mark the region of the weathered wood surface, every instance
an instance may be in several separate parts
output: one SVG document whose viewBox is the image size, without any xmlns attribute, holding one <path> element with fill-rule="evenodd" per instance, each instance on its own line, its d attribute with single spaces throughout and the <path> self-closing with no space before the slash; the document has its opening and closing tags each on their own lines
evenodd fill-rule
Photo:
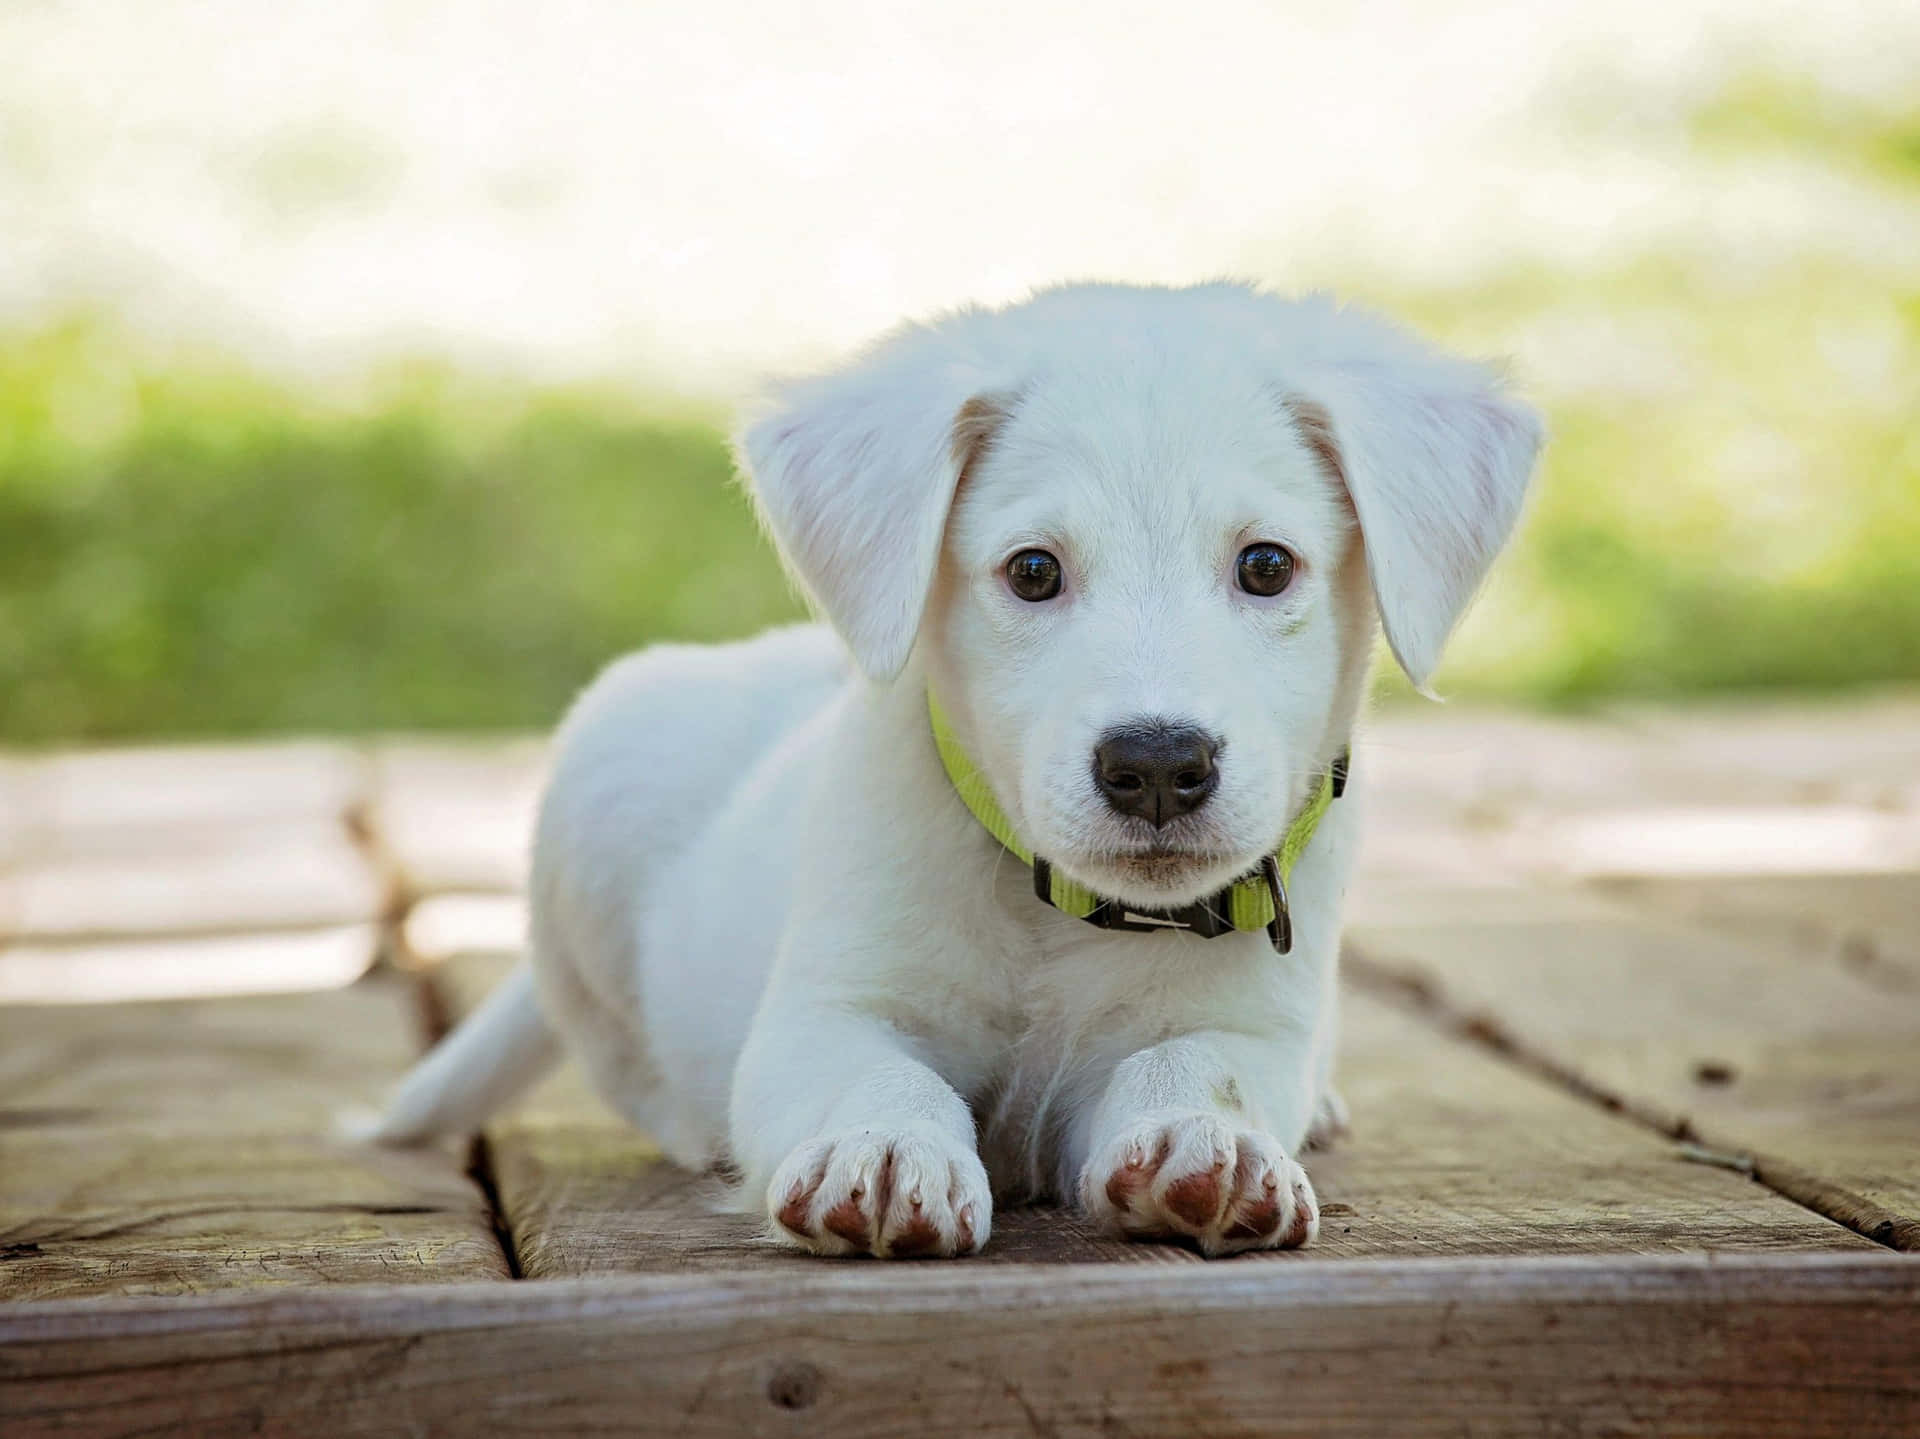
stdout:
<svg viewBox="0 0 1920 1439">
<path fill-rule="evenodd" d="M 125 936 L 211 935 L 328 927 L 372 920 L 380 913 L 382 895 L 377 878 L 338 820 L 322 827 L 251 828 L 223 835 L 220 848 L 34 861 L 0 874 L 0 932 L 18 944 L 80 943 Z"/>
<path fill-rule="evenodd" d="M 372 923 L 312 929 L 158 938 L 129 937 L 81 942 L 0 945 L 0 1005 L 112 1002 L 192 998 L 212 992 L 233 994 L 323 990 L 348 984 L 367 971 L 379 947 L 379 932 Z"/>
<path fill-rule="evenodd" d="M 1865 976 L 1836 949 L 1809 951 L 1766 921 L 1702 924 L 1572 895 L 1557 916 L 1553 896 L 1534 891 L 1504 920 L 1497 893 L 1482 894 L 1478 917 L 1464 919 L 1450 900 L 1442 918 L 1411 903 L 1394 924 L 1362 923 L 1351 932 L 1355 947 L 1384 979 L 1403 978 L 1414 1001 L 1494 1051 L 1543 1056 L 1600 1094 L 1618 1099 L 1653 1123 L 1730 1157 L 1763 1156 L 1800 1175 L 1794 1185 L 1824 1184 L 1887 1211 L 1872 1220 L 1883 1242 L 1920 1245 L 1920 1005 Z"/>
<path fill-rule="evenodd" d="M 1899 1252 L 1920 1209 L 1920 895 L 1908 846 L 1920 830 L 1920 704 L 1902 699 L 1848 710 L 1540 720 L 1453 710 L 1386 718 L 1361 746 L 1375 810 L 1352 908 L 1357 955 L 1341 1080 L 1358 1122 L 1332 1153 L 1309 1156 L 1325 1218 L 1315 1250 L 1207 1264 L 1182 1249 L 1114 1244 L 1052 1211 L 1001 1215 L 985 1262 L 896 1266 L 808 1261 L 770 1249 L 564 1075 L 489 1130 L 485 1169 L 528 1282 L 511 1282 L 486 1195 L 454 1151 L 384 1157 L 330 1138 L 339 1110 L 373 1104 L 412 1055 L 418 1019 L 393 977 L 326 995 L 162 1005 L 0 1009 L 0 1297 L 0 1434 L 259 1433 L 1836 1434 L 1920 1434 L 1920 1264 Z M 144 975 L 148 990 L 237 967 L 297 970 L 289 943 L 326 940 L 370 956 L 378 924 L 392 949 L 423 961 L 478 943 L 511 943 L 539 746 L 403 744 L 0 760 L 0 983 L 71 993 Z M 301 910 L 263 869 L 275 849 L 340 858 L 351 902 Z M 462 960 L 435 976 L 456 1008 L 501 967 Z M 1727 836 L 1760 873 L 1721 872 Z M 87 888 L 163 877 L 92 905 Z"/>
<path fill-rule="evenodd" d="M 1920 697 L 1895 696 L 1834 705 L 1700 705 L 1681 710 L 1631 707 L 1581 719 L 1480 711 L 1467 707 L 1388 712 L 1364 727 L 1356 742 L 1355 767 L 1368 775 L 1370 816 L 1360 859 L 1364 877 L 1456 883 L 1472 887 L 1524 878 L 1734 873 L 1839 874 L 1854 870 L 1920 870 Z"/>
<path fill-rule="evenodd" d="M 337 829 L 341 815 L 366 793 L 370 777 L 365 758 L 353 747 L 338 744 L 297 742 L 89 750 L 40 756 L 0 757 L 0 863 L 25 856 L 40 860 L 181 854 L 228 848 L 236 836 Z"/>
<path fill-rule="evenodd" d="M 61 1434 L 416 1436 L 437 1434 L 920 1435 L 1416 1436 L 1661 1435 L 1900 1436 L 1920 1427 L 1920 1266 L 1881 1251 L 1854 1257 L 1399 1261 L 1167 1267 L 823 1266 L 692 1284 L 683 1276 L 212 1299 L 188 1306 L 137 1301 L 0 1307 L 0 1425 L 12 1439 Z"/>
<path fill-rule="evenodd" d="M 1343 1087 L 1358 1119 L 1353 1134 L 1307 1162 L 1323 1204 L 1323 1231 L 1311 1254 L 1316 1259 L 1498 1254 L 1512 1255 L 1827 1251 L 1867 1248 L 1862 1238 L 1728 1171 L 1684 1161 L 1673 1145 L 1528 1078 L 1361 993 L 1344 1006 Z M 539 1277 L 808 1265 L 816 1262 L 756 1244 L 758 1217 L 718 1210 L 719 1184 L 679 1170 L 592 1097 L 570 1069 L 488 1130 L 488 1149 L 508 1229 L 524 1273 Z M 1185 1250 L 1112 1241 L 1057 1210 L 1003 1212 L 982 1261 L 1202 1263 Z M 471 1008 L 506 966 L 498 956 L 456 961 L 435 977 L 455 1014 Z M 1297 1256 L 1254 1256 L 1249 1262 L 1297 1262 Z"/>
<path fill-rule="evenodd" d="M 166 998 L 200 993 L 313 989 L 347 983 L 365 969 L 375 949 L 372 928 L 388 905 L 383 881 L 344 821 L 369 793 L 371 769 L 362 756 L 346 746 L 307 743 L 88 752 L 0 763 L 0 1003 Z"/>
<path fill-rule="evenodd" d="M 1736 789 L 1722 796 L 1729 802 L 1745 802 L 1773 793 L 1803 803 L 1854 802 L 1881 809 L 1920 808 L 1920 694 L 1910 691 L 1872 696 L 1838 696 L 1826 701 L 1769 700 L 1745 697 L 1677 706 L 1646 704 L 1616 706 L 1612 714 L 1647 751 L 1659 754 L 1682 772 L 1727 776 Z"/>
<path fill-rule="evenodd" d="M 1727 876 L 1682 878 L 1623 877 L 1605 881 L 1601 891 L 1628 906 L 1670 913 L 1705 926 L 1732 940 L 1754 940 L 1770 948 L 1789 947 L 1804 965 L 1823 970 L 1838 965 L 1868 985 L 1894 997 L 1920 997 L 1920 873 Z"/>
<path fill-rule="evenodd" d="M 545 746 L 537 741 L 425 742 L 386 741 L 373 749 L 370 809 L 383 852 L 411 893 L 517 890 L 524 882 L 535 808 L 546 765 Z"/>
<path fill-rule="evenodd" d="M 1366 757 L 1379 801 L 1491 824 L 1517 811 L 1587 812 L 1666 804 L 1713 806 L 1856 804 L 1885 811 L 1920 808 L 1920 693 L 1823 703 L 1771 703 L 1754 699 L 1673 707 L 1624 705 L 1584 717 L 1540 715 L 1459 705 L 1389 709 L 1369 718 L 1357 738 L 1356 765 Z"/>
<path fill-rule="evenodd" d="M 334 1124 L 344 1106 L 371 1106 L 416 1053 L 415 996 L 395 983 L 364 983 L 349 989 L 310 995 L 142 1005 L 0 1008 L 0 1299 L 199 1292 L 220 1289 L 348 1283 L 442 1282 L 508 1276 L 484 1196 L 451 1153 L 388 1154 L 334 1138 Z"/>
</svg>

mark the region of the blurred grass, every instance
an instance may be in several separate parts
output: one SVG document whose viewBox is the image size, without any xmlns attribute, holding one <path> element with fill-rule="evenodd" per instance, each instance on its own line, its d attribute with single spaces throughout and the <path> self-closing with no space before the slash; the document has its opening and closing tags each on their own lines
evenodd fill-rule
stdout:
<svg viewBox="0 0 1920 1439">
<path fill-rule="evenodd" d="M 1819 174 L 1851 188 L 1869 222 L 1906 241 L 1897 270 L 1815 256 L 1755 263 L 1719 244 L 1691 257 L 1653 255 L 1603 273 L 1519 272 L 1458 295 L 1391 297 L 1422 326 L 1481 352 L 1518 352 L 1524 378 L 1545 375 L 1551 437 L 1540 486 L 1519 540 L 1459 637 L 1444 679 L 1454 691 L 1562 703 L 1716 690 L 1823 689 L 1920 679 L 1920 206 L 1920 105 L 1911 93 L 1887 101 L 1822 89 L 1801 75 L 1749 69 L 1680 114 L 1679 147 L 1726 167 Z M 1614 97 L 1617 110 L 1658 113 L 1662 107 Z"/>
<path fill-rule="evenodd" d="M 1707 153 L 1743 158 L 1765 153 L 1818 157 L 1823 163 L 1854 168 L 1899 185 L 1920 185 L 1920 97 L 1909 97 L 1903 106 L 1889 107 L 1825 90 L 1803 77 L 1756 69 L 1739 75 L 1690 115 L 1690 137 Z"/>
<path fill-rule="evenodd" d="M 250 732 L 546 725 L 596 668 L 619 651 L 655 637 L 722 638 L 797 612 L 775 562 L 761 544 L 715 425 L 698 417 L 653 415 L 604 394 L 490 392 L 426 373 L 387 386 L 374 402 L 330 410 L 252 378 L 189 365 L 128 374 L 110 332 L 74 324 L 0 347 L 0 737 L 15 741 Z"/>
<path fill-rule="evenodd" d="M 1581 278 L 1528 274 L 1460 296 L 1410 298 L 1403 307 L 1430 329 L 1481 351 L 1516 350 L 1553 378 L 1544 388 L 1550 435 L 1538 486 L 1518 538 L 1456 640 L 1441 680 L 1442 691 L 1560 704 L 1726 690 L 1825 689 L 1920 680 L 1920 293 L 1893 294 L 1882 281 L 1839 264 L 1808 262 L 1756 271 L 1666 260 Z"/>
<path fill-rule="evenodd" d="M 111 322 L 78 321 L 0 340 L 0 739 L 21 742 L 281 731 L 544 726 L 607 658 L 650 639 L 740 635 L 798 611 L 736 488 L 715 416 L 663 411 L 612 391 L 539 391 L 421 368 L 376 379 L 353 403 L 330 404 L 211 361 L 132 366 Z M 1920 679 L 1920 266 L 1895 279 L 1831 259 L 1742 264 L 1709 255 L 1648 257 L 1595 274 L 1524 270 L 1451 294 L 1362 286 L 1356 292 L 1468 351 L 1517 354 L 1522 381 L 1547 407 L 1553 436 L 1527 523 L 1459 637 L 1439 683 L 1445 693 L 1561 704 L 1727 690 L 1834 688 Z M 1920 110 L 1876 111 L 1776 76 L 1745 75 L 1686 117 L 1685 144 L 1736 163 L 1761 155 L 1847 174 L 1900 198 L 1920 187 Z"/>
</svg>

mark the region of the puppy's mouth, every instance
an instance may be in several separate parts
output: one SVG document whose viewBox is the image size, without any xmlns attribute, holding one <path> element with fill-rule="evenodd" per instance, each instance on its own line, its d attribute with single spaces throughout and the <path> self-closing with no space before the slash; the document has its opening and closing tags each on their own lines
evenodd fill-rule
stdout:
<svg viewBox="0 0 1920 1439">
<path fill-rule="evenodd" d="M 1232 817 L 1216 804 L 1156 825 L 1141 817 L 1114 814 L 1104 806 L 1064 810 L 1055 824 L 1039 825 L 1032 845 L 1059 872 L 1101 897 L 1144 910 L 1174 910 L 1208 897 L 1257 868 L 1265 854 L 1258 844 L 1250 848 Z"/>
<path fill-rule="evenodd" d="M 1119 852 L 1107 859 L 1107 863 L 1130 876 L 1157 886 L 1175 884 L 1190 878 L 1198 871 L 1209 871 L 1228 862 L 1228 857 L 1217 853 L 1165 846 L 1157 846 Z"/>
<path fill-rule="evenodd" d="M 1156 908 L 1177 908 L 1213 893 L 1257 864 L 1260 856 L 1249 857 L 1173 835 L 1161 834 L 1121 843 L 1086 856 L 1071 868 L 1080 872 L 1075 877 L 1098 892 L 1130 904 Z"/>
<path fill-rule="evenodd" d="M 1218 849 L 1198 843 L 1182 843 L 1176 840 L 1146 840 L 1117 846 L 1099 857 L 1112 865 L 1217 865 L 1230 857 Z"/>
</svg>

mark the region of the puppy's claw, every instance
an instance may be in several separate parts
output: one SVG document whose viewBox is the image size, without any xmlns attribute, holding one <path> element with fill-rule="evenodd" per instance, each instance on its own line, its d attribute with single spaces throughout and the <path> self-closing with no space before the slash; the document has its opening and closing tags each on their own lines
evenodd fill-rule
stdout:
<svg viewBox="0 0 1920 1439">
<path fill-rule="evenodd" d="M 1088 1166 L 1081 1179 L 1081 1202 L 1092 1218 L 1125 1237 L 1141 1239 L 1186 1239 L 1210 1256 L 1256 1248 L 1298 1247 L 1311 1241 L 1317 1231 L 1318 1208 L 1307 1176 L 1268 1135 L 1249 1130 L 1234 1131 L 1213 1114 L 1195 1113 L 1146 1122 L 1149 1134 L 1134 1133 L 1109 1144 Z"/>
<path fill-rule="evenodd" d="M 974 1210 L 972 1204 L 966 1204 L 959 1209 L 956 1216 L 957 1250 L 961 1255 L 977 1252 L 980 1245 L 975 1241 Z"/>
<path fill-rule="evenodd" d="M 974 1252 L 986 1241 L 991 1202 L 986 1173 L 974 1151 L 937 1131 L 881 1133 L 865 1131 L 802 1145 L 781 1167 L 768 1187 L 769 1211 L 779 1236 L 802 1248 L 821 1254 L 870 1254 L 880 1257 L 951 1257 Z"/>
</svg>

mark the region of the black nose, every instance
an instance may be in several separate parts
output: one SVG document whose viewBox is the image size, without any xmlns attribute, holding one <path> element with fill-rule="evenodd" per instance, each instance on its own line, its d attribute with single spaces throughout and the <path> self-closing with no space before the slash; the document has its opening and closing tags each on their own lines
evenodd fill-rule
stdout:
<svg viewBox="0 0 1920 1439">
<path fill-rule="evenodd" d="M 1144 818 L 1158 826 L 1202 806 L 1218 785 L 1214 761 L 1220 741 L 1195 727 L 1149 721 L 1108 731 L 1094 749 L 1094 780 L 1113 809 L 1122 814 Z"/>
</svg>

